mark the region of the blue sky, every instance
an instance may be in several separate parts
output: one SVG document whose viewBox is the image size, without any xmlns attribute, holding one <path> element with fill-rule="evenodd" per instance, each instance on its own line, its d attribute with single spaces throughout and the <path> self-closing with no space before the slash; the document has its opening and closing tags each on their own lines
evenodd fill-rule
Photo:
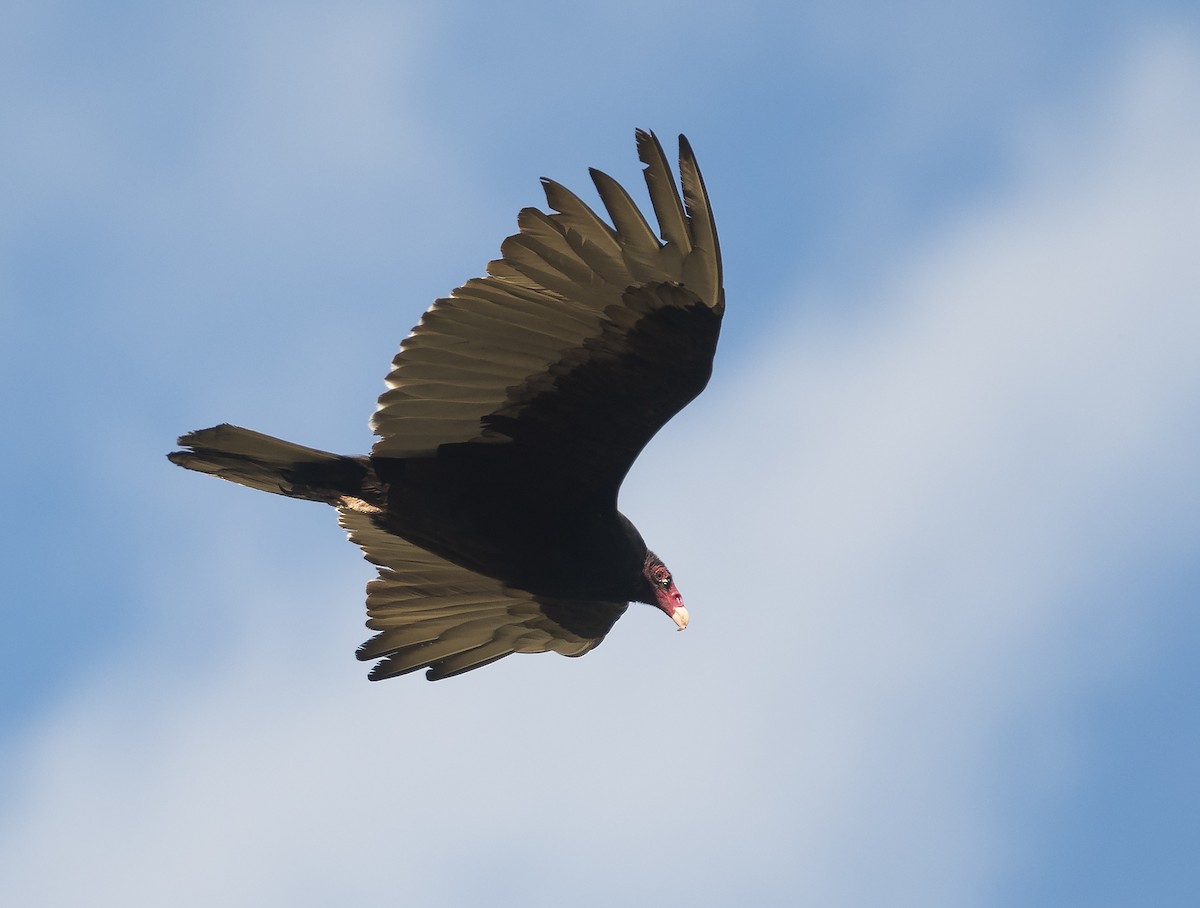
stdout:
<svg viewBox="0 0 1200 908">
<path fill-rule="evenodd" d="M 588 6 L 458 3 L 8 4 L 0 37 L 0 366 L 9 443 L 0 453 L 7 488 L 0 658 L 0 876 L 13 904 L 317 905 L 388 899 L 423 905 L 572 904 L 1066 905 L 1193 904 L 1200 896 L 1200 669 L 1194 655 L 1200 642 L 1200 422 L 1200 26 L 1192 3 L 673 4 L 641 1 Z M 369 448 L 367 420 L 396 346 L 432 299 L 481 271 L 547 174 L 581 191 L 594 165 L 641 193 L 633 127 L 690 135 L 711 191 L 723 245 L 729 309 L 712 386 L 646 450 L 623 490 L 622 507 L 677 575 L 694 623 L 683 636 L 652 610 L 632 608 L 599 650 L 583 659 L 515 657 L 454 681 L 369 684 L 352 651 L 363 638 L 363 586 L 372 573 L 326 511 L 182 473 L 163 458 L 178 433 L 225 420 L 347 454 Z"/>
</svg>

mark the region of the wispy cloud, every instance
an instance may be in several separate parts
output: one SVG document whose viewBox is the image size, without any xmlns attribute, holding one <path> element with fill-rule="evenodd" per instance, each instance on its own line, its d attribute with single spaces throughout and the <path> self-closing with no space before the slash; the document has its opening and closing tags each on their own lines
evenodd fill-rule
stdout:
<svg viewBox="0 0 1200 908">
<path fill-rule="evenodd" d="M 632 609 L 600 650 L 582 660 L 515 657 L 474 675 L 430 686 L 414 679 L 370 686 L 350 656 L 362 629 L 346 616 L 370 570 L 348 549 L 329 555 L 291 529 L 302 506 L 220 487 L 223 543 L 201 543 L 146 573 L 144 596 L 170 603 L 161 624 L 108 674 L 66 698 L 23 743 L 0 834 L 0 875 L 14 904 L 322 904 L 394 897 L 413 904 L 490 904 L 498 889 L 520 904 L 733 903 L 804 896 L 815 904 L 985 904 L 1029 859 L 1028 818 L 1051 816 L 1093 760 L 1074 718 L 1096 686 L 1119 684 L 1154 655 L 1166 600 L 1130 599 L 1127 591 L 1174 569 L 1200 521 L 1195 483 L 1200 271 L 1188 238 L 1200 237 L 1200 50 L 1184 41 L 1149 39 L 1091 101 L 1013 137 L 1026 154 L 1009 187 L 908 251 L 863 300 L 801 293 L 750 362 L 746 353 L 649 450 L 623 495 L 629 512 L 679 577 L 695 622 L 682 636 L 650 609 Z M 330 136 L 330 156 L 358 145 Z"/>
</svg>

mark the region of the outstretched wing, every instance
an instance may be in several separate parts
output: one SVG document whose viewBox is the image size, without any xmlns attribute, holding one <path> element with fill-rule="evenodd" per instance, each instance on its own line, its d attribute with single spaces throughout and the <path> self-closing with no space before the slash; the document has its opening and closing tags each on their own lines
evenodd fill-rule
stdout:
<svg viewBox="0 0 1200 908">
<path fill-rule="evenodd" d="M 359 660 L 381 659 L 369 673 L 373 681 L 427 668 L 427 679 L 437 680 L 487 665 L 513 653 L 557 652 L 569 656 L 580 656 L 597 646 L 628 606 L 624 603 L 540 598 L 455 564 L 379 528 L 368 513 L 339 508 L 340 522 L 368 559 L 379 567 L 379 578 L 367 584 L 368 627 L 379 632 L 357 650 Z"/>
<path fill-rule="evenodd" d="M 660 144 L 652 134 L 638 130 L 637 145 L 659 230 L 657 237 L 623 187 L 596 169 L 590 173 L 613 224 L 609 226 L 575 195 L 553 181 L 543 180 L 551 215 L 528 207 L 518 214 L 519 233 L 503 242 L 501 259 L 489 263 L 487 277 L 472 280 L 432 306 L 400 348 L 373 420 L 376 456 L 404 457 L 431 453 L 447 442 L 515 444 L 615 490 L 640 450 L 659 428 L 702 390 L 708 379 L 724 306 L 719 248 L 708 197 L 690 145 L 680 136 L 681 198 Z"/>
</svg>

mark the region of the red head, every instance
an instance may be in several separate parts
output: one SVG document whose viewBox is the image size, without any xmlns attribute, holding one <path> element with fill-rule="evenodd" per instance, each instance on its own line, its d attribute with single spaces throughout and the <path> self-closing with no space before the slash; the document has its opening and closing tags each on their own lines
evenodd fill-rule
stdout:
<svg viewBox="0 0 1200 908">
<path fill-rule="evenodd" d="M 654 595 L 653 602 L 675 622 L 679 630 L 684 630 L 687 626 L 689 617 L 681 595 L 677 589 L 670 572 L 659 558 L 651 552 L 647 552 L 643 570 L 643 574 Z"/>
</svg>

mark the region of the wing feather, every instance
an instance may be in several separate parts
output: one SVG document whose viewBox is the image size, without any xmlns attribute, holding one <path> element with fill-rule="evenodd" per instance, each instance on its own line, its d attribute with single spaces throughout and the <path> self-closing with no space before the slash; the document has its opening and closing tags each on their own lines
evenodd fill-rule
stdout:
<svg viewBox="0 0 1200 908">
<path fill-rule="evenodd" d="M 670 168 L 660 143 L 648 132 L 639 129 L 636 135 L 639 158 L 645 165 L 644 176 L 663 240 L 669 245 L 678 248 L 681 257 L 691 252 L 692 244 L 687 218 L 674 180 L 671 176 Z"/>
<path fill-rule="evenodd" d="M 384 530 L 368 514 L 339 508 L 340 522 L 368 559 L 379 567 L 379 577 L 367 585 L 368 628 L 378 632 L 356 652 L 360 661 L 379 660 L 369 675 L 373 681 L 427 668 L 430 681 L 475 669 L 514 653 L 554 652 L 577 657 L 596 647 L 627 607 L 626 603 L 545 599 L 462 567 Z"/>
<path fill-rule="evenodd" d="M 714 299 L 719 311 L 724 309 L 722 289 L 722 268 L 719 245 L 709 199 L 693 150 L 685 137 L 680 136 L 680 181 L 683 187 L 684 207 L 692 229 L 693 249 L 684 260 L 683 267 L 684 283 L 695 290 L 703 299 Z"/>
<path fill-rule="evenodd" d="M 628 194 L 620 184 L 603 172 L 593 168 L 589 173 L 622 241 L 622 253 L 625 264 L 633 283 L 652 283 L 662 279 L 662 270 L 660 260 L 661 244 Z"/>
<path fill-rule="evenodd" d="M 635 401 L 640 421 L 634 438 L 617 439 L 618 461 L 605 465 L 606 482 L 622 477 L 645 440 L 696 394 L 708 374 L 723 302 L 719 253 L 708 200 L 690 146 L 680 137 L 680 194 L 658 141 L 650 132 L 637 132 L 637 146 L 658 227 L 657 236 L 628 193 L 616 180 L 597 170 L 590 171 L 611 226 L 575 194 L 551 179 L 542 180 L 550 213 L 527 207 L 518 216 L 519 232 L 502 243 L 500 258 L 489 263 L 486 277 L 472 279 L 432 306 L 400 348 L 372 421 L 375 457 L 431 456 L 443 444 L 468 442 L 547 443 L 549 434 L 498 431 L 500 423 L 522 420 L 522 410 L 541 395 L 557 393 L 566 374 L 586 367 L 587 408 L 566 402 L 555 410 L 594 422 L 585 434 L 590 437 L 628 430 L 627 420 L 613 415 L 633 392 L 651 401 Z M 653 353 L 629 334 L 638 331 L 654 339 L 667 330 L 691 335 L 695 351 L 680 361 L 653 366 L 642 361 Z M 694 313 L 689 319 L 675 319 L 654 311 L 666 307 Z M 612 407 L 592 407 L 607 387 L 613 390 Z M 619 371 L 631 371 L 652 384 L 622 382 Z M 579 428 L 569 422 L 562 425 L 565 435 Z M 677 287 L 680 292 L 662 293 L 654 287 Z M 634 315 L 663 322 L 639 324 Z"/>
</svg>

